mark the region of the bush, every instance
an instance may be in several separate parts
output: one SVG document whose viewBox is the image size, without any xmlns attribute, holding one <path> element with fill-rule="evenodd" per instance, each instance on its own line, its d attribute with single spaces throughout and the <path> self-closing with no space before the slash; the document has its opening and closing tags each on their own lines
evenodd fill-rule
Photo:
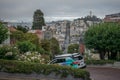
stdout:
<svg viewBox="0 0 120 80">
<path fill-rule="evenodd" d="M 13 47 L 7 46 L 2 46 L 4 47 L 0 47 L 0 59 L 6 59 L 11 60 L 15 59 L 17 54 L 19 53 L 18 49 Z"/>
<path fill-rule="evenodd" d="M 29 62 L 31 63 L 27 62 L 15 61 L 11 60 L 13 61 L 5 60 L 0 60 L 0 71 L 8 72 L 13 73 L 24 73 L 29 74 L 34 72 L 38 74 L 50 75 L 48 74 L 52 73 L 56 73 L 57 76 L 58 74 L 62 76 L 60 77 L 68 77 L 66 76 L 70 75 L 76 78 L 81 78 L 85 79 L 86 77 L 89 78 L 90 75 L 88 74 L 90 73 L 85 70 L 80 69 L 76 69 L 69 67 L 65 66 L 51 65 L 41 64 L 33 63 Z M 86 79 L 88 80 L 90 79 Z"/>
<path fill-rule="evenodd" d="M 23 53 L 30 51 L 35 51 L 36 47 L 35 45 L 28 41 L 22 41 L 24 42 L 19 42 L 17 43 L 18 47 L 18 48 L 22 54 Z"/>
<path fill-rule="evenodd" d="M 110 64 L 114 64 L 114 61 L 112 60 L 89 60 L 85 61 L 87 63 L 85 64 L 91 65 L 91 64 L 95 65 L 99 65 Z"/>
<path fill-rule="evenodd" d="M 41 47 L 40 47 L 36 50 L 41 54 L 42 54 L 46 51 Z"/>
<path fill-rule="evenodd" d="M 41 47 L 40 46 L 37 50 L 40 54 L 48 55 L 51 54 L 47 51 L 46 51 Z"/>
<path fill-rule="evenodd" d="M 9 51 L 7 47 L 8 46 L 2 46 L 4 47 L 0 47 L 0 58 L 4 58 L 5 54 Z"/>
<path fill-rule="evenodd" d="M 41 56 L 44 60 L 43 64 L 44 63 L 46 64 L 50 62 L 50 56 L 48 55 L 43 55 Z"/>
<path fill-rule="evenodd" d="M 46 59 L 43 57 L 42 56 L 40 53 L 36 52 L 26 52 L 26 53 L 18 55 L 18 56 L 17 60 L 22 61 L 32 62 L 37 63 L 43 63 L 48 60 L 44 60 Z"/>
<path fill-rule="evenodd" d="M 9 35 L 8 34 L 8 30 L 6 26 L 2 23 L 0 21 L 0 44 L 7 39 Z"/>
</svg>

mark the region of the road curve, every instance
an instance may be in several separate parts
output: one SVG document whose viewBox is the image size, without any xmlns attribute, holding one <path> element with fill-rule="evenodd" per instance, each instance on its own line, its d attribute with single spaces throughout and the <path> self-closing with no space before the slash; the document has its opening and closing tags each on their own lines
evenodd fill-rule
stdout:
<svg viewBox="0 0 120 80">
<path fill-rule="evenodd" d="M 115 68 L 101 67 L 87 67 L 86 70 L 88 70 L 90 73 L 90 77 L 91 75 L 92 80 L 120 80 L 120 69 Z"/>
</svg>

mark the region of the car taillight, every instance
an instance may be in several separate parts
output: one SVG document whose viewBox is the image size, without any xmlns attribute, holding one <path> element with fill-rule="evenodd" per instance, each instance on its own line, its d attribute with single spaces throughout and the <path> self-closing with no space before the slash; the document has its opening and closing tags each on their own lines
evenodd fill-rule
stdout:
<svg viewBox="0 0 120 80">
<path fill-rule="evenodd" d="M 79 62 L 73 62 L 73 64 L 79 64 Z"/>
</svg>

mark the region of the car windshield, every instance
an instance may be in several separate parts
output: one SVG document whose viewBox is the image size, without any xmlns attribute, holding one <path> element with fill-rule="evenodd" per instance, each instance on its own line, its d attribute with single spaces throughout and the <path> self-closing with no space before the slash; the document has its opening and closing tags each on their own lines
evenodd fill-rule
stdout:
<svg viewBox="0 0 120 80">
<path fill-rule="evenodd" d="M 81 56 L 77 56 L 73 58 L 75 59 L 73 60 L 80 60 L 84 58 Z"/>
<path fill-rule="evenodd" d="M 66 62 L 74 62 L 74 61 L 71 57 L 67 57 L 66 60 Z"/>
</svg>

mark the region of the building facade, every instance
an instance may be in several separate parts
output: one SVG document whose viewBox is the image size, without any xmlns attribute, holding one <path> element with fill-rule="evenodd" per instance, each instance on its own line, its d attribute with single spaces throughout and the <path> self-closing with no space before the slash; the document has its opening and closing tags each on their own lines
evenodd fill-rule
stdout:
<svg viewBox="0 0 120 80">
<path fill-rule="evenodd" d="M 114 14 L 110 14 L 105 16 L 104 21 L 105 22 L 119 22 L 120 24 L 120 13 L 116 13 Z"/>
</svg>

